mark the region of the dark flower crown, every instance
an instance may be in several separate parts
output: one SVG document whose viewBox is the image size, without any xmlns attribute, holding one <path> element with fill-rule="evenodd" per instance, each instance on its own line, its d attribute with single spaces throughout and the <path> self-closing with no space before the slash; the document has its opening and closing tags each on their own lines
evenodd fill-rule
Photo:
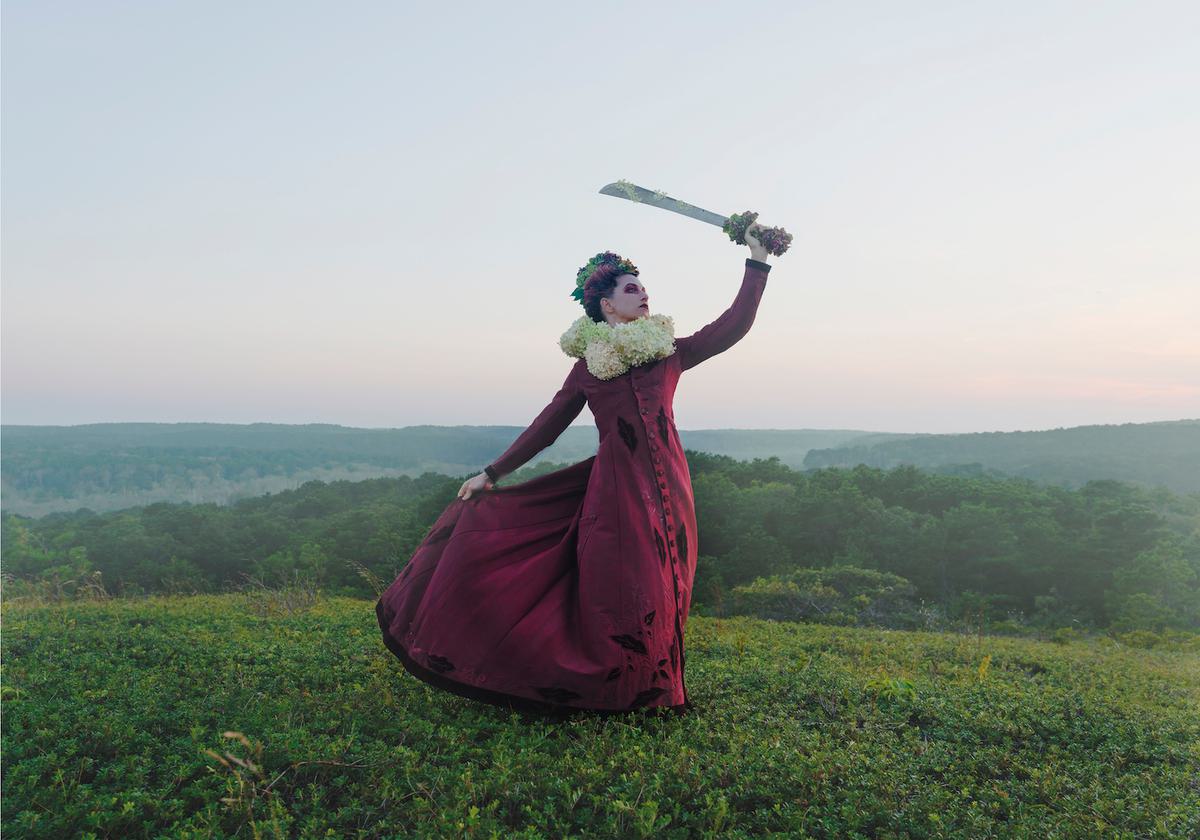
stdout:
<svg viewBox="0 0 1200 840">
<path fill-rule="evenodd" d="M 604 266 L 614 266 L 617 270 L 616 276 L 626 273 L 637 274 L 638 270 L 637 266 L 629 260 L 611 251 L 607 251 L 596 254 L 585 266 L 578 269 L 575 288 L 571 294 L 582 306 L 584 302 L 584 288 L 589 280 Z"/>
</svg>

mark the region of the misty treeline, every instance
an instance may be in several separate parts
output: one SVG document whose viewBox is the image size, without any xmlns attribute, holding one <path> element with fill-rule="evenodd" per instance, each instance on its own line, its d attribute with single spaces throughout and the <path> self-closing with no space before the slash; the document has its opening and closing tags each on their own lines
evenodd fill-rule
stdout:
<svg viewBox="0 0 1200 840">
<path fill-rule="evenodd" d="M 322 424 L 109 423 L 74 426 L 3 426 L 4 445 L 0 465 L 5 511 L 37 516 L 87 507 L 102 512 L 163 502 L 226 503 L 295 488 L 312 479 L 327 482 L 420 474 L 426 471 L 454 473 L 488 461 L 509 445 L 515 436 L 511 427 L 456 427 L 418 426 L 395 429 L 365 429 Z M 595 450 L 596 431 L 572 427 L 560 437 L 554 457 L 580 460 Z"/>
<path fill-rule="evenodd" d="M 1200 631 L 1200 495 L 1185 496 L 1113 481 L 1091 481 L 1078 490 L 1041 486 L 1025 479 L 933 474 L 908 466 L 885 470 L 864 466 L 798 472 L 773 458 L 744 461 L 688 450 L 699 523 L 699 554 L 694 601 L 700 611 L 905 627 L 928 626 L 931 613 L 953 619 L 969 613 L 987 624 L 1052 628 Z M 398 574 L 442 510 L 454 499 L 463 478 L 427 473 L 418 477 L 306 483 L 300 488 L 225 505 L 160 503 L 101 514 L 84 509 L 34 519 L 7 513 L 3 520 L 3 568 L 6 598 L 27 592 L 79 598 L 97 590 L 111 595 L 210 592 L 251 586 L 314 585 L 331 594 L 373 597 Z M 562 465 L 544 462 L 507 478 L 508 486 Z"/>
<path fill-rule="evenodd" d="M 892 434 L 882 439 L 867 436 L 830 448 L 813 448 L 804 457 L 802 468 L 851 467 L 861 464 L 887 470 L 906 463 L 939 473 L 955 465 L 975 465 L 981 473 L 1027 478 L 1040 483 L 1079 488 L 1091 480 L 1106 478 L 1152 487 L 1161 485 L 1180 493 L 1200 493 L 1200 419 L 1159 422 L 1087 426 L 1038 431 L 998 432 L 901 436 Z"/>
<path fill-rule="evenodd" d="M 296 488 L 311 480 L 328 482 L 476 470 L 510 445 L 522 428 L 501 426 L 417 426 L 387 429 L 364 429 L 322 424 L 105 423 L 63 427 L 4 425 L 0 472 L 5 512 L 37 516 L 86 508 L 102 512 L 163 502 L 226 503 Z M 1078 427 L 1045 431 L 905 435 L 838 430 L 680 430 L 684 448 L 746 459 L 778 456 L 781 462 L 803 470 L 864 464 L 886 470 L 905 463 L 941 474 L 1029 478 L 1044 484 L 1078 488 L 1091 479 L 1113 479 L 1187 494 L 1200 492 L 1200 420 Z M 567 463 L 584 459 L 597 449 L 596 427 L 570 426 L 541 457 Z"/>
</svg>

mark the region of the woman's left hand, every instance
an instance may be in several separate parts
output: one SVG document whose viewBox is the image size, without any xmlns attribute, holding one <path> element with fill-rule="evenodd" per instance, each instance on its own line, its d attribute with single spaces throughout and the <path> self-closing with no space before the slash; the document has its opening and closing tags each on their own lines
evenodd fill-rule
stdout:
<svg viewBox="0 0 1200 840">
<path fill-rule="evenodd" d="M 757 230 L 762 229 L 765 227 L 757 222 L 753 222 L 746 230 L 744 237 L 751 251 L 751 258 L 762 262 L 766 262 L 768 254 L 767 249 L 761 243 L 758 238 L 754 235 Z"/>
</svg>

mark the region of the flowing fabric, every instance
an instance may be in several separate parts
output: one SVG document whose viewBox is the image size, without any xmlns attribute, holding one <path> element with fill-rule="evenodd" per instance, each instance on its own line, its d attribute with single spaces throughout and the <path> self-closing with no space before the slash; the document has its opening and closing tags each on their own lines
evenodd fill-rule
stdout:
<svg viewBox="0 0 1200 840">
<path fill-rule="evenodd" d="M 675 339 L 675 352 L 605 381 L 592 375 L 579 358 L 550 402 L 492 466 L 499 475 L 511 473 L 556 440 L 588 404 L 600 433 L 597 453 L 582 461 L 511 487 L 500 486 L 451 503 L 439 516 L 414 555 L 377 602 L 376 611 L 384 642 L 413 676 L 446 691 L 501 706 L 556 714 L 582 710 L 610 714 L 654 706 L 680 714 L 693 707 L 684 680 L 684 635 L 692 597 L 698 542 L 690 473 L 675 424 L 673 398 L 681 373 L 736 344 L 752 326 L 771 266 L 749 258 L 736 300 L 722 315 L 690 336 Z"/>
</svg>

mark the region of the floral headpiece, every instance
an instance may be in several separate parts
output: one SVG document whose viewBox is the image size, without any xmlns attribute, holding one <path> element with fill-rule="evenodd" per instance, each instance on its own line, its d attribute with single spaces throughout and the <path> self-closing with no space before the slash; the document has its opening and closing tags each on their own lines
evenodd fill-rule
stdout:
<svg viewBox="0 0 1200 840">
<path fill-rule="evenodd" d="M 638 274 L 638 267 L 629 260 L 611 251 L 604 251 L 596 255 L 584 266 L 578 269 L 575 288 L 571 294 L 581 305 L 585 305 L 584 296 L 584 288 L 588 281 L 604 266 L 614 266 L 617 270 L 616 277 L 623 273 Z"/>
</svg>

